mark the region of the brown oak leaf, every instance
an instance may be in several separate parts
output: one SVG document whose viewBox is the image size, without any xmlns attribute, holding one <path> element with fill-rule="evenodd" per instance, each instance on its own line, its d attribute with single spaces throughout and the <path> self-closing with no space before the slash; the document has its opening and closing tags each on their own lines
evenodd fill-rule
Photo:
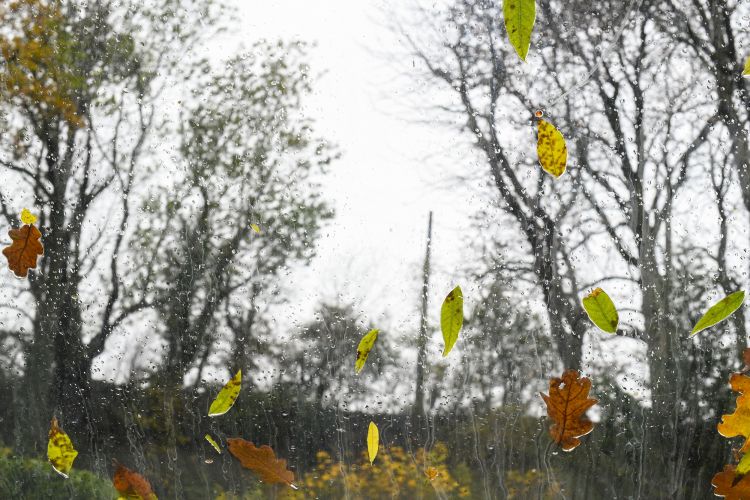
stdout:
<svg viewBox="0 0 750 500">
<path fill-rule="evenodd" d="M 296 489 L 293 484 L 294 478 L 293 472 L 287 470 L 286 460 L 282 459 L 277 459 L 272 448 L 266 445 L 257 448 L 253 443 L 240 438 L 229 438 L 227 442 L 230 453 L 239 460 L 242 466 L 257 473 L 263 482 L 271 484 L 280 483 L 284 483 Z"/>
<path fill-rule="evenodd" d="M 141 475 L 127 468 L 118 463 L 113 479 L 113 485 L 118 492 L 127 498 L 139 498 L 145 500 L 157 500 L 157 496 L 154 493 L 149 482 Z"/>
<path fill-rule="evenodd" d="M 27 276 L 29 268 L 37 268 L 37 257 L 44 254 L 44 249 L 40 239 L 42 235 L 40 231 L 32 224 L 27 224 L 19 228 L 11 228 L 8 233 L 12 241 L 11 245 L 3 249 L 2 253 L 7 258 L 9 267 L 18 277 L 23 278 Z"/>
<path fill-rule="evenodd" d="M 555 422 L 550 426 L 550 434 L 555 443 L 559 444 L 564 451 L 570 451 L 576 448 L 581 442 L 578 438 L 591 432 L 594 424 L 585 416 L 585 412 L 596 403 L 596 399 L 588 398 L 588 394 L 591 387 L 591 382 L 587 377 L 580 378 L 579 372 L 575 370 L 566 370 L 560 379 L 555 377 L 550 379 L 549 395 L 540 393 L 546 404 L 548 416 Z"/>
<path fill-rule="evenodd" d="M 735 465 L 725 465 L 723 471 L 716 474 L 712 479 L 711 483 L 714 488 L 714 495 L 718 497 L 723 497 L 729 500 L 745 500 L 750 499 L 750 475 L 742 476 L 735 484 L 736 474 Z"/>
</svg>

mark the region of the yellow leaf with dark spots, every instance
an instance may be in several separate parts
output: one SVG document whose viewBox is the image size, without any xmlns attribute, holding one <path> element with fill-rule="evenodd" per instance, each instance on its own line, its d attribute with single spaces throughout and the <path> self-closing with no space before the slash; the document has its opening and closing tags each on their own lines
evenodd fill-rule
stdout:
<svg viewBox="0 0 750 500">
<path fill-rule="evenodd" d="M 357 348 L 355 367 L 356 374 L 362 370 L 370 352 L 374 345 L 378 337 L 379 331 L 378 329 L 374 329 L 364 335 Z"/>
<path fill-rule="evenodd" d="M 537 151 L 540 164 L 545 171 L 558 179 L 565 172 L 567 163 L 567 148 L 564 137 L 554 125 L 544 120 L 538 120 L 538 136 Z"/>
<path fill-rule="evenodd" d="M 226 383 L 210 406 L 208 416 L 213 417 L 222 415 L 228 412 L 234 404 L 239 394 L 241 387 L 241 378 L 242 380 L 241 370 L 238 370 L 234 377 Z"/>
<path fill-rule="evenodd" d="M 72 442 L 67 434 L 59 427 L 57 419 L 53 416 L 49 432 L 48 449 L 47 451 L 48 459 L 54 470 L 62 476 L 68 478 L 69 471 L 72 469 L 73 463 L 78 453 L 73 446 Z"/>
</svg>

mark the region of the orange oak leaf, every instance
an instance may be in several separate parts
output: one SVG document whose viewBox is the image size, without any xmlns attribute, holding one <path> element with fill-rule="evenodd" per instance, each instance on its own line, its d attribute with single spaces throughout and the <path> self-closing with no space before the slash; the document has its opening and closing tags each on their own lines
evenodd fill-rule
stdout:
<svg viewBox="0 0 750 500">
<path fill-rule="evenodd" d="M 730 384 L 733 391 L 740 393 L 736 400 L 736 411 L 732 414 L 726 414 L 722 416 L 721 421 L 717 426 L 718 432 L 723 436 L 729 438 L 740 436 L 744 437 L 745 441 L 740 451 L 746 454 L 750 449 L 750 377 L 739 373 L 733 373 L 730 378 Z"/>
<path fill-rule="evenodd" d="M 127 468 L 120 464 L 118 464 L 112 481 L 115 488 L 119 493 L 128 498 L 136 497 L 145 500 L 157 500 L 157 496 L 154 493 L 149 482 L 141 475 Z"/>
<path fill-rule="evenodd" d="M 588 398 L 588 394 L 591 387 L 591 382 L 587 377 L 580 378 L 579 372 L 575 370 L 566 370 L 560 379 L 555 377 L 550 379 L 549 395 L 540 393 L 546 404 L 548 416 L 555 422 L 550 426 L 550 434 L 555 443 L 559 444 L 564 451 L 570 451 L 576 448 L 581 442 L 578 438 L 591 432 L 593 428 L 593 423 L 585 417 L 585 412 L 596 403 L 596 399 Z"/>
<path fill-rule="evenodd" d="M 242 466 L 257 473 L 263 482 L 271 484 L 280 483 L 285 483 L 295 489 L 297 488 L 293 483 L 294 479 L 294 475 L 291 471 L 287 470 L 286 460 L 282 459 L 277 459 L 273 450 L 267 444 L 257 448 L 253 443 L 240 438 L 229 438 L 227 442 L 230 453 L 239 460 Z"/>
<path fill-rule="evenodd" d="M 711 483 L 714 488 L 714 495 L 718 497 L 722 497 L 728 500 L 744 500 L 750 498 L 750 475 L 743 476 L 735 483 L 736 473 L 734 465 L 725 465 L 723 471 L 716 474 L 712 479 Z"/>
<path fill-rule="evenodd" d="M 42 234 L 33 224 L 27 224 L 19 228 L 11 228 L 8 233 L 12 241 L 11 245 L 3 249 L 2 253 L 7 258 L 9 267 L 18 277 L 23 278 L 27 276 L 29 268 L 37 268 L 37 257 L 44 254 L 44 248 L 40 241 Z"/>
</svg>

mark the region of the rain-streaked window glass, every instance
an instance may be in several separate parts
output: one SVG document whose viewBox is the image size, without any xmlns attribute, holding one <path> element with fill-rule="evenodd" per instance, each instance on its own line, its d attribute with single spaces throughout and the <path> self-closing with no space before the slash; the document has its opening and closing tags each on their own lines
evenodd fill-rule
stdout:
<svg viewBox="0 0 750 500">
<path fill-rule="evenodd" d="M 739 0 L 381 0 L 374 2 L 334 0 L 1 0 L 0 16 L 0 499 L 340 499 L 653 499 L 750 498 L 750 353 L 744 302 L 750 266 L 750 3 Z"/>
</svg>

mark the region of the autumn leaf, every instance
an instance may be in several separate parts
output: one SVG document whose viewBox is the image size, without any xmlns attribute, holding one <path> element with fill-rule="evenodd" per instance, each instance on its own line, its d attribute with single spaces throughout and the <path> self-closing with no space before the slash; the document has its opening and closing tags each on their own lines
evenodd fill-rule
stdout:
<svg viewBox="0 0 750 500">
<path fill-rule="evenodd" d="M 21 212 L 20 218 L 23 224 L 35 224 L 37 221 L 37 217 L 28 210 L 29 209 L 24 208 Z"/>
<path fill-rule="evenodd" d="M 209 434 L 205 434 L 205 438 L 208 443 L 213 447 L 218 454 L 221 454 L 221 450 L 218 444 Z"/>
<path fill-rule="evenodd" d="M 443 357 L 447 356 L 454 346 L 456 342 L 463 323 L 463 298 L 460 286 L 456 286 L 445 298 L 441 308 L 441 328 L 445 345 L 443 353 Z"/>
<path fill-rule="evenodd" d="M 65 478 L 68 478 L 68 475 L 78 454 L 73 445 L 68 435 L 59 427 L 56 417 L 53 417 L 48 436 L 48 447 L 47 451 L 48 459 L 55 471 Z"/>
<path fill-rule="evenodd" d="M 721 421 L 717 426 L 718 432 L 723 436 L 729 438 L 740 436 L 744 437 L 745 441 L 740 451 L 746 454 L 750 449 L 750 377 L 739 373 L 733 373 L 730 378 L 730 384 L 733 391 L 740 394 L 736 400 L 736 408 L 734 414 L 726 414 L 721 417 Z"/>
<path fill-rule="evenodd" d="M 257 224 L 251 223 L 250 226 L 253 231 L 257 234 L 259 234 L 261 233 L 261 229 L 260 228 Z"/>
<path fill-rule="evenodd" d="M 535 0 L 504 0 L 503 5 L 503 12 L 505 25 L 509 40 L 520 58 L 525 63 L 529 48 L 536 15 L 536 9 Z"/>
<path fill-rule="evenodd" d="M 257 448 L 253 443 L 240 438 L 229 438 L 227 442 L 230 453 L 239 460 L 242 466 L 257 473 L 262 481 L 269 484 L 283 483 L 287 484 L 294 489 L 297 489 L 293 483 L 294 479 L 294 475 L 291 471 L 287 470 L 286 460 L 282 459 L 277 459 L 273 450 L 267 444 Z"/>
<path fill-rule="evenodd" d="M 235 376 L 226 383 L 214 400 L 210 406 L 208 416 L 213 417 L 222 415 L 228 412 L 234 404 L 239 394 L 241 387 L 241 381 L 242 377 L 240 368 Z"/>
<path fill-rule="evenodd" d="M 377 425 L 371 421 L 368 428 L 367 440 L 368 456 L 372 465 L 377 455 L 379 446 L 379 431 Z"/>
<path fill-rule="evenodd" d="M 7 258 L 9 267 L 18 277 L 23 278 L 27 276 L 30 268 L 35 269 L 37 266 L 37 257 L 44 254 L 44 248 L 40 241 L 42 234 L 33 224 L 27 224 L 19 228 L 11 228 L 8 233 L 12 241 L 11 245 L 3 249 L 2 253 Z"/>
<path fill-rule="evenodd" d="M 607 333 L 616 333 L 619 321 L 618 313 L 614 304 L 608 295 L 601 288 L 597 288 L 582 299 L 583 306 L 590 319 L 598 328 Z"/>
<path fill-rule="evenodd" d="M 570 451 L 576 448 L 580 443 L 579 437 L 586 435 L 593 430 L 593 423 L 585 417 L 586 411 L 596 403 L 596 399 L 588 398 L 588 394 L 591 387 L 591 382 L 587 377 L 579 378 L 579 372 L 575 370 L 568 370 L 559 378 L 550 378 L 549 395 L 540 393 L 546 404 L 548 416 L 555 422 L 550 426 L 550 434 L 555 443 L 559 444 L 564 451 Z"/>
<path fill-rule="evenodd" d="M 365 335 L 363 337 L 359 343 L 356 356 L 355 369 L 356 373 L 359 373 L 362 369 L 374 344 L 378 338 L 379 330 L 377 329 L 373 329 Z"/>
<path fill-rule="evenodd" d="M 136 498 L 144 500 L 157 500 L 157 496 L 154 493 L 149 482 L 144 477 L 137 473 L 132 471 L 118 463 L 113 479 L 113 484 L 115 488 L 119 493 L 127 498 Z"/>
<path fill-rule="evenodd" d="M 745 291 L 737 291 L 727 296 L 709 308 L 695 325 L 689 337 L 691 337 L 699 332 L 716 324 L 724 320 L 738 309 L 743 303 L 745 295 Z"/>
<path fill-rule="evenodd" d="M 744 68 L 743 70 L 742 75 L 743 76 L 747 77 L 750 76 L 750 56 L 746 59 Z"/>
<path fill-rule="evenodd" d="M 716 474 L 713 476 L 711 483 L 714 488 L 714 495 L 718 497 L 722 497 L 728 500 L 746 500 L 750 498 L 750 476 L 742 476 L 738 482 L 734 483 L 736 475 L 736 471 L 734 465 L 725 465 L 723 471 Z"/>
<path fill-rule="evenodd" d="M 735 471 L 735 477 L 732 482 L 732 486 L 737 485 L 745 476 L 750 470 L 750 453 L 746 453 L 741 459 L 737 465 Z"/>
<path fill-rule="evenodd" d="M 564 137 L 555 126 L 548 122 L 540 119 L 538 122 L 538 136 L 537 151 L 540 164 L 545 171 L 557 178 L 558 178 L 566 171 L 567 157 L 567 148 Z"/>
</svg>

